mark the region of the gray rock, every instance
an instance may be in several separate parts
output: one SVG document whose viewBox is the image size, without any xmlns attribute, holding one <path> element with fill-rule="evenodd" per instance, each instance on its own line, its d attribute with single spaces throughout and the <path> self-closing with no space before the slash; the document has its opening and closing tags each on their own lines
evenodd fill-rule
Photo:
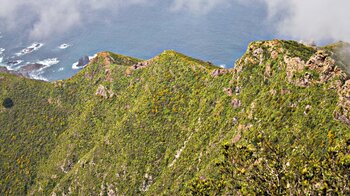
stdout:
<svg viewBox="0 0 350 196">
<path fill-rule="evenodd" d="M 79 59 L 77 67 L 83 67 L 87 65 L 90 61 L 89 57 L 87 56 L 83 56 L 83 57 Z"/>
<path fill-rule="evenodd" d="M 41 68 L 45 67 L 45 65 L 37 63 L 33 63 L 35 64 L 30 64 L 26 65 L 21 68 L 20 68 L 19 72 L 23 73 L 27 73 L 41 69 Z"/>
</svg>

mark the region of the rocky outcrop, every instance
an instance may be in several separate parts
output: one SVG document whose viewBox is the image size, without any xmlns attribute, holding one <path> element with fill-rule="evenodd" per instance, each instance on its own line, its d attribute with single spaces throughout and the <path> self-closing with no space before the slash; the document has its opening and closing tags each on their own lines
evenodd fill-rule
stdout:
<svg viewBox="0 0 350 196">
<path fill-rule="evenodd" d="M 85 56 L 81 57 L 78 61 L 77 67 L 83 67 L 87 65 L 88 63 L 89 65 L 90 60 L 88 56 Z"/>
<path fill-rule="evenodd" d="M 108 98 L 107 93 L 107 89 L 102 85 L 100 85 L 97 89 L 95 95 L 99 96 L 103 98 Z"/>
<path fill-rule="evenodd" d="M 231 105 L 234 106 L 232 107 L 236 109 L 240 107 L 241 107 L 242 104 L 240 100 L 238 99 L 233 99 L 231 103 Z"/>
<path fill-rule="evenodd" d="M 36 63 L 32 64 L 28 64 L 22 67 L 18 70 L 9 70 L 5 67 L 0 67 L 0 72 L 5 73 L 13 74 L 19 76 L 30 78 L 30 73 L 33 72 L 34 72 L 45 67 L 45 65 Z"/>
<path fill-rule="evenodd" d="M 233 94 L 233 90 L 230 88 L 224 88 L 224 90 L 223 90 L 228 96 L 232 96 Z"/>
<path fill-rule="evenodd" d="M 9 70 L 5 67 L 1 67 L 0 65 L 0 72 L 3 73 L 9 73 Z"/>
<path fill-rule="evenodd" d="M 217 77 L 225 74 L 229 72 L 229 70 L 225 69 L 217 69 L 213 71 L 212 72 L 211 74 L 213 77 Z"/>
<path fill-rule="evenodd" d="M 0 65 L 0 73 L 5 73 L 12 74 L 23 77 L 24 75 L 21 73 L 16 71 L 10 70 L 9 70 L 5 67 L 1 67 Z"/>
<path fill-rule="evenodd" d="M 96 91 L 95 95 L 99 96 L 105 99 L 112 98 L 113 98 L 115 94 L 112 90 L 108 89 L 104 86 L 103 85 L 99 85 L 99 86 Z"/>
<path fill-rule="evenodd" d="M 248 48 L 244 56 L 238 60 L 237 61 L 235 65 L 235 72 L 238 73 L 242 72 L 245 68 L 255 65 L 263 65 L 266 61 L 266 60 L 270 58 L 274 60 L 278 58 L 279 56 L 285 52 L 281 41 L 279 40 L 273 40 L 269 41 L 260 42 L 262 41 L 260 41 L 251 43 L 248 47 Z M 266 75 L 269 76 L 271 72 L 272 68 L 271 65 L 266 67 Z"/>
<path fill-rule="evenodd" d="M 24 74 L 29 74 L 27 73 L 31 72 L 41 69 L 45 67 L 45 65 L 37 63 L 33 63 L 35 64 L 28 64 L 20 68 L 19 71 L 20 72 Z"/>
<path fill-rule="evenodd" d="M 136 70 L 145 68 L 152 64 L 153 61 L 160 57 L 154 57 L 156 58 L 152 58 L 152 59 L 140 62 L 139 62 L 136 64 L 128 68 L 125 73 L 126 76 L 131 76 L 134 71 Z"/>
<path fill-rule="evenodd" d="M 286 46 L 286 42 L 282 42 L 278 40 L 271 40 L 273 41 L 259 42 L 255 42 L 250 44 L 246 53 L 243 57 L 236 62 L 234 79 L 237 81 L 241 80 L 239 74 L 244 70 L 253 66 L 262 66 L 262 74 L 265 81 L 274 76 L 274 70 L 285 71 L 286 75 L 286 80 L 293 85 L 305 88 L 308 88 L 315 85 L 323 85 L 330 90 L 334 90 L 338 93 L 339 99 L 334 114 L 334 118 L 347 124 L 350 125 L 350 82 L 349 78 L 345 72 L 346 70 L 341 69 L 339 62 L 334 59 L 334 56 L 331 51 L 321 48 L 305 46 L 294 43 L 290 46 Z M 295 49 L 292 47 L 308 49 L 307 53 L 311 55 L 308 59 L 304 58 L 309 55 L 292 54 Z M 237 109 L 241 104 L 238 99 L 232 99 L 232 106 Z M 308 115 L 312 110 L 311 106 L 307 105 L 304 110 L 304 115 Z M 287 89 L 283 89 L 279 92 L 283 95 L 289 94 L 292 92 Z M 275 96 L 278 92 L 272 88 L 270 92 L 272 96 Z M 221 73 L 218 71 L 211 75 L 217 76 Z M 290 107 L 295 107 L 296 103 L 292 103 Z M 227 89 L 223 89 L 226 93 L 230 94 Z"/>
<path fill-rule="evenodd" d="M 347 78 L 346 74 L 338 67 L 336 65 L 335 60 L 331 58 L 329 53 L 323 50 L 318 50 L 306 63 L 298 57 L 293 58 L 286 56 L 284 58 L 284 62 L 286 65 L 286 70 L 287 78 L 289 82 L 302 87 L 307 87 L 313 84 L 320 83 L 326 83 L 330 81 L 335 78 L 343 78 L 343 79 Z M 310 72 L 315 72 L 319 76 L 316 76 Z"/>
<path fill-rule="evenodd" d="M 99 65 L 98 69 L 91 73 L 88 73 L 84 76 L 87 78 L 92 79 L 99 70 L 103 68 L 104 69 L 104 73 L 106 77 L 106 81 L 110 82 L 114 81 L 113 80 L 111 76 L 111 69 L 110 65 L 115 63 L 115 61 L 108 52 L 99 52 L 96 57 L 90 60 L 89 64 L 99 64 Z"/>
<path fill-rule="evenodd" d="M 350 80 L 347 80 L 343 86 L 338 90 L 339 98 L 339 99 L 336 110 L 334 113 L 334 117 L 339 120 L 349 125 L 350 125 Z"/>
</svg>

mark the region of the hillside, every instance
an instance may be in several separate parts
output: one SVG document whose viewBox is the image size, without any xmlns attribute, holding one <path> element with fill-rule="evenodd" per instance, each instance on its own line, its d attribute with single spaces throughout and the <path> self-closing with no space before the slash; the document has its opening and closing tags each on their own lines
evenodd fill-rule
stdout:
<svg viewBox="0 0 350 196">
<path fill-rule="evenodd" d="M 234 69 L 221 69 L 207 62 L 191 58 L 174 51 L 167 51 L 147 61 L 106 52 L 99 53 L 89 65 L 72 78 L 51 83 L 32 80 L 0 72 L 0 142 L 0 195 L 7 195 L 152 195 L 173 195 L 252 194 L 294 194 L 337 193 L 343 195 L 350 194 L 350 81 L 340 61 L 334 57 L 331 48 L 316 49 L 291 41 L 272 40 L 251 43 L 243 57 L 236 62 Z"/>
</svg>

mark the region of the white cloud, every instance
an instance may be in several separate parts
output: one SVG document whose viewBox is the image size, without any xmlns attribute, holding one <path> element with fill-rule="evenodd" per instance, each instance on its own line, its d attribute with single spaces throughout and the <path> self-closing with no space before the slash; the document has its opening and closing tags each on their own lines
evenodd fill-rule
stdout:
<svg viewBox="0 0 350 196">
<path fill-rule="evenodd" d="M 349 23 L 350 15 L 350 0 L 263 0 L 267 5 L 269 15 L 270 19 L 277 19 L 277 30 L 280 34 L 289 36 L 295 39 L 299 39 L 320 41 L 329 40 L 336 41 L 341 40 L 350 42 L 350 21 Z"/>
<path fill-rule="evenodd" d="M 0 0 L 0 23 L 1 27 L 5 28 L 9 31 L 28 31 L 29 37 L 33 39 L 44 39 L 51 36 L 59 35 L 75 28 L 79 28 L 83 25 L 90 21 L 94 21 L 98 12 L 104 12 L 112 15 L 119 10 L 129 6 L 142 5 L 151 5 L 155 6 L 159 4 L 161 0 L 79 0 L 53 0 L 49 1 L 45 0 Z M 187 11 L 193 13 L 199 13 L 203 14 L 228 1 L 226 0 L 167 0 L 168 7 L 164 8 L 176 11 Z"/>
<path fill-rule="evenodd" d="M 175 0 L 172 2 L 171 9 L 171 10 L 176 11 L 183 11 L 181 10 L 189 11 L 192 13 L 199 14 L 203 14 L 207 13 L 213 9 L 219 6 L 230 3 L 229 2 L 229 0 Z"/>
<path fill-rule="evenodd" d="M 129 0 L 127 1 L 121 0 L 53 0 L 49 1 L 45 0 L 0 0 L 0 16 L 1 24 L 5 26 L 7 30 L 22 30 L 21 26 L 30 26 L 31 28 L 29 33 L 32 38 L 37 39 L 46 38 L 53 35 L 63 33 L 71 29 L 76 26 L 78 26 L 89 20 L 93 20 L 95 13 L 99 11 L 110 11 L 114 12 L 121 8 L 128 6 L 145 4 L 149 0 Z"/>
<path fill-rule="evenodd" d="M 162 5 L 161 9 L 168 9 L 174 12 L 188 12 L 194 14 L 207 14 L 212 10 L 221 7 L 226 7 L 234 2 L 244 3 L 248 6 L 260 6 L 263 1 L 266 5 L 268 16 L 271 22 L 276 24 L 276 30 L 279 34 L 296 39 L 322 41 L 330 39 L 334 41 L 341 40 L 350 42 L 350 24 L 349 20 L 350 16 L 350 0 L 165 0 L 145 0 L 53 0 L 49 1 L 45 0 L 0 0 L 0 27 L 10 30 L 23 30 L 23 27 L 28 28 L 29 34 L 31 38 L 36 39 L 46 38 L 57 34 L 61 34 L 94 20 L 97 13 L 107 13 L 111 15 L 119 10 L 129 6 L 144 5 L 150 5 L 155 6 Z"/>
</svg>

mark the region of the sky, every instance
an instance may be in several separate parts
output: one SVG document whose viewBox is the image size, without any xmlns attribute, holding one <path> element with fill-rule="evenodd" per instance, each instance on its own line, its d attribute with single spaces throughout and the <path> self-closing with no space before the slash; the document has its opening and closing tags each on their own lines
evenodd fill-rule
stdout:
<svg viewBox="0 0 350 196">
<path fill-rule="evenodd" d="M 235 1 L 245 4 L 253 4 L 258 1 L 263 2 L 268 12 L 266 20 L 269 20 L 275 24 L 277 34 L 298 40 L 311 41 L 338 41 L 340 40 L 350 42 L 350 11 L 350 0 L 164 0 L 168 3 L 166 8 L 170 12 L 186 12 L 195 15 L 201 15 L 210 14 L 210 12 L 223 6 L 227 7 Z M 25 27 L 29 37 L 33 39 L 43 39 L 50 36 L 62 34 L 77 27 L 85 25 L 94 20 L 95 15 L 107 13 L 118 13 L 119 9 L 124 9 L 130 6 L 157 6 L 162 0 L 60 0 L 0 0 L 0 26 L 2 30 L 7 31 L 18 31 L 21 27 Z"/>
</svg>

